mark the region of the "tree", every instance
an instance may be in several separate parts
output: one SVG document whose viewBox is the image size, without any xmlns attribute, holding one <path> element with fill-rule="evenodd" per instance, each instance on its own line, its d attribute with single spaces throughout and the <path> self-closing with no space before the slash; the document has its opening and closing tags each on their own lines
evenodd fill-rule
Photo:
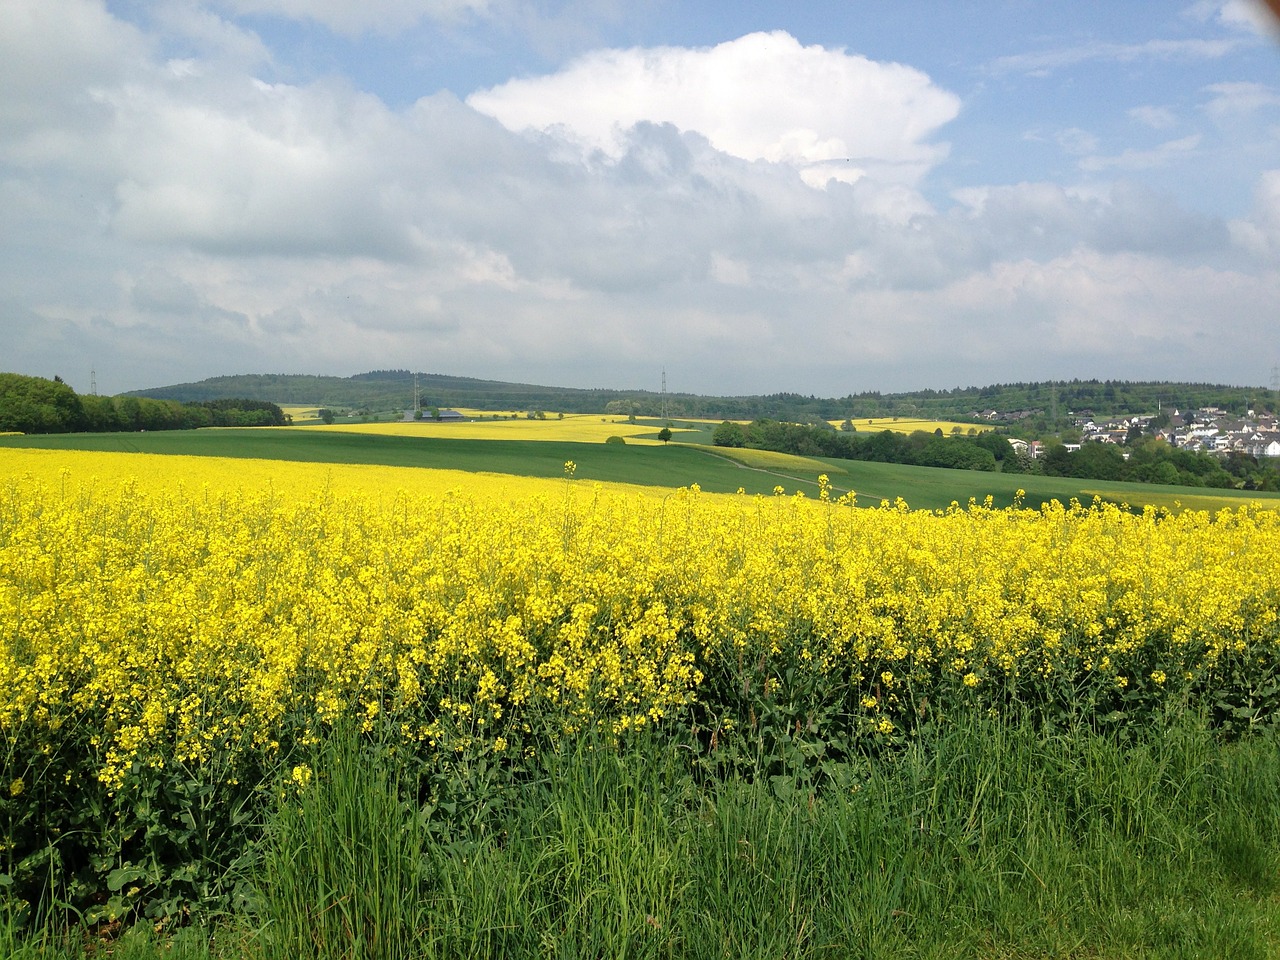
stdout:
<svg viewBox="0 0 1280 960">
<path fill-rule="evenodd" d="M 1075 477 L 1087 479 L 1117 480 L 1121 479 L 1125 468 L 1125 460 L 1120 450 L 1114 444 L 1091 441 L 1083 444 L 1079 450 L 1072 454 L 1068 475 Z"/>
<path fill-rule="evenodd" d="M 1035 463 L 1032 457 L 1026 453 L 1014 453 L 1013 455 L 1005 458 L 1001 463 L 1001 471 L 1005 473 L 1027 474 L 1034 473 Z"/>
<path fill-rule="evenodd" d="M 1048 447 L 1040 458 L 1040 464 L 1041 472 L 1047 476 L 1070 476 L 1071 454 L 1063 444 L 1053 444 Z"/>
<path fill-rule="evenodd" d="M 658 433 L 658 439 L 665 444 L 672 438 L 672 432 L 669 428 L 664 426 Z"/>
<path fill-rule="evenodd" d="M 25 433 L 58 433 L 85 429 L 86 420 L 81 400 L 74 390 L 59 379 L 54 380 L 9 373 L 0 374 L 0 431 L 15 431 Z"/>
<path fill-rule="evenodd" d="M 997 461 L 1003 461 L 1013 456 L 1014 450 L 1007 438 L 993 431 L 986 431 L 976 436 L 972 442 L 991 451 Z"/>
<path fill-rule="evenodd" d="M 321 420 L 326 424 L 331 424 L 335 421 L 335 416 L 332 410 L 327 408 L 322 408 L 318 410 L 318 414 Z"/>
<path fill-rule="evenodd" d="M 713 444 L 717 446 L 732 447 L 744 447 L 746 440 L 745 434 L 741 425 L 726 420 L 716 427 L 713 433 Z"/>
</svg>

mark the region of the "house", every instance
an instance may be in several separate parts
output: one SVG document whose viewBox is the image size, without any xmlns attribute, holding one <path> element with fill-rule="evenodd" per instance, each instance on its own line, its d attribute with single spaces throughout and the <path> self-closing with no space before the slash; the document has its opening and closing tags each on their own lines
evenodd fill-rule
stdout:
<svg viewBox="0 0 1280 960">
<path fill-rule="evenodd" d="M 467 418 L 456 410 L 442 408 L 435 412 L 423 411 L 420 417 L 413 409 L 405 410 L 403 421 L 415 421 L 419 420 L 431 422 L 464 422 Z"/>
<path fill-rule="evenodd" d="M 1242 443 L 1242 451 L 1253 457 L 1280 457 L 1280 432 L 1267 432 L 1257 431 Z"/>
</svg>

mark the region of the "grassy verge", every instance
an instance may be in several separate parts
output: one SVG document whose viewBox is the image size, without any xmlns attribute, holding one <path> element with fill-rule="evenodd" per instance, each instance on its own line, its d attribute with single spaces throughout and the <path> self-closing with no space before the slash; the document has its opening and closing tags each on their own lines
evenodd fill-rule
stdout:
<svg viewBox="0 0 1280 960">
<path fill-rule="evenodd" d="M 0 929 L 3 956 L 57 958 L 109 952 L 118 957 L 392 958 L 479 957 L 930 957 L 1267 958 L 1280 952 L 1280 755 L 1271 734 L 1223 744 L 1191 720 L 1125 741 L 1079 728 L 1054 732 L 972 718 L 927 729 L 910 746 L 889 755 L 863 757 L 851 782 L 816 792 L 783 779 L 707 781 L 690 750 L 649 738 L 620 750 L 581 743 L 524 764 L 513 782 L 494 789 L 482 817 L 461 818 L 447 806 L 422 803 L 411 768 L 354 737 L 338 737 L 317 750 L 308 784 L 285 790 L 264 838 L 256 909 L 207 929 L 158 938 L 142 924 L 114 943 L 86 950 L 52 934 L 21 936 L 11 927 Z"/>
</svg>

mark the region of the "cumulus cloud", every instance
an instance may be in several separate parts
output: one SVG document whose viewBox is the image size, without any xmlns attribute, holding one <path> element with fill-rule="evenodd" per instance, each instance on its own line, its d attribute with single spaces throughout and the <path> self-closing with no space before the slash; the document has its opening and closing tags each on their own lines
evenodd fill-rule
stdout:
<svg viewBox="0 0 1280 960">
<path fill-rule="evenodd" d="M 217 100 L 191 99 L 179 89 L 119 90 L 105 98 L 115 113 L 115 143 L 121 157 L 114 224 L 122 237 L 153 242 L 175 240 L 210 250 L 232 253 L 272 252 L 285 254 L 359 252 L 393 255 L 404 252 L 409 242 L 390 207 L 392 202 L 372 175 L 377 159 L 368 152 L 386 141 L 391 121 L 380 102 L 329 85 L 301 88 L 243 80 L 222 88 Z"/>
<path fill-rule="evenodd" d="M 129 77 L 129 65 L 150 57 L 149 43 L 137 30 L 114 19 L 99 4 L 87 2 L 58 3 L 41 0 L 13 0 L 0 7 L 0 111 L 0 148 L 10 160 L 40 162 L 67 134 L 67 128 L 82 128 L 100 119 L 102 111 L 95 101 L 95 91 L 121 84 Z"/>
<path fill-rule="evenodd" d="M 584 148 L 617 160 L 627 149 L 626 132 L 639 122 L 670 123 L 680 130 L 699 132 L 718 150 L 740 159 L 792 165 L 815 185 L 834 180 L 853 182 L 865 175 L 881 181 L 914 184 L 946 156 L 947 147 L 929 139 L 960 112 L 960 99 L 935 85 L 924 73 L 903 65 L 877 62 L 839 50 L 802 45 L 786 32 L 753 34 L 706 49 L 660 48 L 597 51 L 579 59 L 553 75 L 513 80 L 469 96 L 468 104 L 516 131 L 537 130 L 575 141 Z"/>
<path fill-rule="evenodd" d="M 956 213 L 968 223 L 967 231 L 989 252 L 985 264 L 1021 257 L 1042 261 L 1058 259 L 1081 247 L 1109 253 L 1134 252 L 1177 260 L 1188 255 L 1220 252 L 1230 244 L 1227 227 L 1220 219 L 1183 210 L 1168 196 L 1134 181 L 1120 181 L 1101 189 L 1069 189 L 1054 183 L 1030 183 L 966 189 L 955 193 L 961 209 Z"/>
</svg>

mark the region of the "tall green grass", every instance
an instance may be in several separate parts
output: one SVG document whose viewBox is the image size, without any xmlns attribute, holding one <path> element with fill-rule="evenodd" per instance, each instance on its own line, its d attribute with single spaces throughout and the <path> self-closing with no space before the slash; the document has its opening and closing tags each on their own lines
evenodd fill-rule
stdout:
<svg viewBox="0 0 1280 960">
<path fill-rule="evenodd" d="M 315 776 L 295 791 L 288 789 L 268 830 L 262 872 L 262 925 L 255 953 L 267 960 L 297 960 L 304 957 L 339 957 L 354 960 L 407 960 L 417 954 L 419 931 L 428 927 L 435 895 L 436 858 L 415 806 L 401 800 L 405 793 L 397 771 L 382 755 L 367 756 L 358 737 L 346 732 L 330 739 L 315 761 Z"/>
<path fill-rule="evenodd" d="M 530 762 L 484 820 L 456 827 L 443 807 L 420 804 L 417 784 L 406 768 L 354 735 L 339 735 L 318 752 L 309 786 L 283 790 L 264 842 L 257 911 L 222 926 L 215 937 L 178 943 L 183 956 L 279 958 L 612 957 L 622 958 L 1015 957 L 1263 958 L 1280 956 L 1280 745 L 1271 733 L 1224 744 L 1193 719 L 1123 739 L 1078 728 L 1055 731 L 974 717 L 928 728 L 896 754 L 866 758 L 848 785 L 818 789 L 771 780 L 704 781 L 685 748 L 651 739 L 620 749 L 582 742 Z M 9 930 L 0 929 L 0 953 L 25 957 L 76 956 Z M 141 933 L 121 956 L 168 956 L 161 941 Z"/>
</svg>

